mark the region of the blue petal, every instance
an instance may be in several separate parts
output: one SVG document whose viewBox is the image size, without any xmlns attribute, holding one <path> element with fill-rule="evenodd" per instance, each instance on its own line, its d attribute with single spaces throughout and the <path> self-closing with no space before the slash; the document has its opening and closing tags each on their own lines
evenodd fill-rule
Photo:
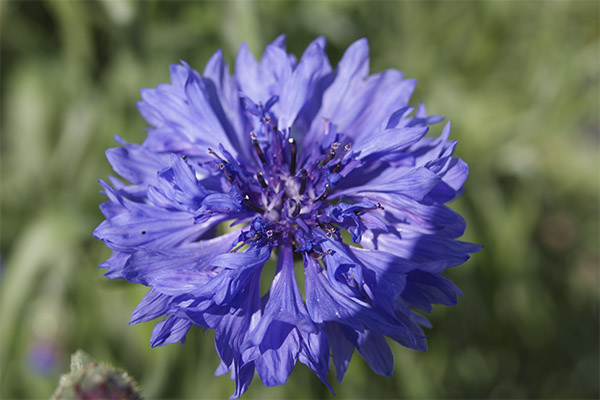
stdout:
<svg viewBox="0 0 600 400">
<path fill-rule="evenodd" d="M 285 384 L 295 365 L 299 353 L 300 347 L 299 339 L 297 330 L 291 330 L 283 342 L 278 349 L 269 348 L 262 353 L 255 361 L 256 369 L 262 381 L 265 386 L 273 386 Z M 278 323 L 272 329 L 279 329 Z"/>
<path fill-rule="evenodd" d="M 233 364 L 231 371 L 231 377 L 235 383 L 235 392 L 229 399 L 233 399 L 241 397 L 247 390 L 253 378 L 255 370 L 254 362 L 239 364 L 237 362 Z"/>
<path fill-rule="evenodd" d="M 347 105 L 352 103 L 351 99 L 355 97 L 354 89 L 356 85 L 368 76 L 369 68 L 369 48 L 367 39 L 360 39 L 352 44 L 346 51 L 339 63 L 335 73 L 335 78 L 332 83 L 323 93 L 322 106 L 317 116 L 315 117 L 307 135 L 305 143 L 309 145 L 316 141 L 316 143 L 321 141 L 316 139 L 323 134 L 323 119 L 337 121 L 341 117 L 347 112 Z"/>
<path fill-rule="evenodd" d="M 214 256 L 228 251 L 239 235 L 239 231 L 235 231 L 225 235 L 219 236 L 213 239 L 190 244 L 182 247 L 166 251 L 144 250 L 138 251 L 131 256 L 124 268 L 123 274 L 127 280 L 156 288 L 159 292 L 171 295 L 177 295 L 185 293 L 192 293 L 198 290 L 217 274 L 209 264 Z"/>
<path fill-rule="evenodd" d="M 152 347 L 160 346 L 181 341 L 183 345 L 185 337 L 192 324 L 187 320 L 172 316 L 167 319 L 156 324 L 153 330 L 150 341 Z"/>
<path fill-rule="evenodd" d="M 199 208 L 202 201 L 209 193 L 198 181 L 196 177 L 195 171 L 180 157 L 171 154 L 170 162 L 171 168 L 159 174 L 159 187 L 168 193 L 173 203 L 178 203 L 188 206 L 189 211 L 194 211 Z"/>
<path fill-rule="evenodd" d="M 393 354 L 383 335 L 371 331 L 367 331 L 358 335 L 357 349 L 359 353 L 365 360 L 373 371 L 380 375 L 391 377 L 393 375 L 394 365 L 394 359 Z"/>
<path fill-rule="evenodd" d="M 203 154 L 207 157 L 206 151 L 197 151 L 208 146 L 217 147 L 219 143 L 229 143 L 228 137 L 219 119 L 211 106 L 205 86 L 200 75 L 189 67 L 186 63 L 182 62 L 187 77 L 183 86 L 173 85 L 160 85 L 155 89 L 146 89 L 142 91 L 142 102 L 138 104 L 138 108 L 156 130 L 151 130 L 148 143 L 154 149 L 188 149 L 194 151 L 194 147 L 196 147 L 194 156 Z M 178 69 L 178 80 L 184 70 Z"/>
<path fill-rule="evenodd" d="M 266 48 L 262 58 L 260 64 L 263 69 L 271 78 L 273 82 L 277 82 L 278 84 L 276 88 L 272 86 L 270 96 L 281 95 L 281 85 L 288 81 L 292 74 L 292 66 L 285 50 L 285 49 L 275 45 L 268 45 Z"/>
<path fill-rule="evenodd" d="M 405 339 L 408 347 L 417 346 L 417 340 L 412 332 L 408 330 L 404 324 L 370 306 L 369 304 L 341 294 L 331 287 L 327 279 L 321 270 L 321 266 L 311 256 L 305 256 L 306 284 L 306 301 L 309 314 L 314 322 L 338 322 L 358 331 L 372 330 L 391 337 L 397 341 Z"/>
<path fill-rule="evenodd" d="M 203 73 L 205 80 L 206 93 L 210 103 L 227 134 L 229 138 L 233 148 L 240 149 L 240 153 L 242 157 L 248 158 L 249 147 L 245 135 L 249 128 L 246 121 L 243 116 L 238 90 L 235 80 L 230 76 L 227 64 L 224 62 L 222 51 L 218 50 L 211 58 L 208 62 Z"/>
<path fill-rule="evenodd" d="M 378 129 L 381 124 L 388 116 L 401 107 L 407 105 L 416 85 L 416 81 L 411 79 L 405 80 L 401 72 L 394 70 L 388 70 L 379 74 L 371 75 L 365 82 L 365 92 L 362 97 L 363 103 L 359 114 L 353 120 L 350 124 L 356 140 L 362 139 Z"/>
<path fill-rule="evenodd" d="M 283 50 L 287 49 L 286 48 L 286 36 L 285 34 L 281 34 L 270 43 L 267 47 L 272 46 L 277 47 Z"/>
<path fill-rule="evenodd" d="M 114 251 L 110 258 L 106 260 L 99 265 L 99 268 L 104 268 L 109 270 L 104 275 L 111 279 L 115 279 L 124 278 L 122 272 L 125 265 L 127 261 L 130 256 L 130 253 L 127 253 L 118 251 Z"/>
<path fill-rule="evenodd" d="M 135 204 L 128 210 L 108 220 L 103 221 L 94 231 L 94 237 L 103 241 L 113 250 L 131 251 L 133 249 L 143 248 L 156 249 L 167 248 L 194 241 L 216 224 L 224 220 L 226 216 L 217 217 L 202 224 L 195 223 L 193 216 L 188 213 L 164 209 L 142 204 Z"/>
<path fill-rule="evenodd" d="M 428 234 L 434 234 L 454 238 L 461 236 L 464 232 L 466 225 L 464 220 L 460 215 L 444 205 L 423 201 L 417 201 L 404 196 L 396 196 L 392 194 L 384 193 L 374 193 L 369 196 L 372 201 L 380 202 L 383 206 L 387 215 L 388 225 L 394 225 L 399 230 L 420 232 Z"/>
<path fill-rule="evenodd" d="M 336 370 L 338 382 L 342 382 L 344 376 L 347 370 L 355 348 L 355 341 L 348 340 L 346 331 L 350 332 L 350 336 L 356 337 L 356 331 L 350 329 L 339 323 L 331 322 L 326 322 L 324 330 L 326 333 L 332 352 L 332 357 Z"/>
<path fill-rule="evenodd" d="M 388 156 L 391 153 L 401 151 L 418 141 L 426 135 L 429 127 L 420 127 L 416 128 L 396 128 L 388 129 L 374 133 L 373 135 L 356 144 L 354 150 L 359 152 L 359 159 L 365 162 L 379 159 L 384 156 Z"/>
<path fill-rule="evenodd" d="M 308 315 L 295 279 L 293 260 L 293 253 L 291 245 L 283 245 L 279 250 L 277 270 L 269 294 L 269 298 L 262 316 L 256 327 L 252 330 L 245 345 L 245 360 L 255 359 L 256 367 L 263 382 L 268 386 L 284 384 L 294 366 L 300 350 L 300 341 L 299 332 L 316 332 L 316 328 Z"/>
<path fill-rule="evenodd" d="M 253 272 L 249 278 L 245 296 L 234 312 L 224 314 L 221 320 L 215 328 L 215 346 L 222 361 L 220 366 L 218 372 L 224 373 L 227 369 L 231 370 L 231 379 L 235 381 L 235 393 L 230 398 L 236 398 L 241 396 L 247 389 L 253 377 L 255 368 L 253 361 L 247 362 L 242 361 L 241 347 L 246 339 L 252 323 L 259 317 L 260 311 L 260 269 Z"/>
<path fill-rule="evenodd" d="M 243 210 L 242 206 L 241 199 L 234 191 L 227 194 L 221 193 L 214 193 L 206 196 L 202 202 L 202 207 L 198 210 L 197 214 L 200 218 L 204 214 L 208 215 L 219 214 L 233 214 L 241 212 Z"/>
<path fill-rule="evenodd" d="M 420 200 L 427 196 L 431 190 L 435 188 L 441 180 L 437 175 L 426 168 L 422 167 L 418 167 L 407 171 L 403 171 L 400 176 L 392 180 L 385 179 L 375 180 L 369 183 L 335 192 L 336 196 L 349 195 L 356 195 L 369 197 L 371 193 L 376 193 L 380 192 L 401 195 L 417 200 Z"/>
<path fill-rule="evenodd" d="M 166 314 L 169 308 L 170 301 L 172 300 L 172 296 L 166 295 L 153 288 L 144 296 L 144 297 L 136 307 L 134 311 L 132 312 L 129 324 L 135 324 L 152 320 Z"/>
<path fill-rule="evenodd" d="M 306 332 L 315 332 L 316 328 L 308 315 L 294 275 L 293 253 L 291 245 L 284 245 L 279 248 L 277 270 L 269 292 L 269 299 L 259 323 L 250 334 L 247 346 L 261 346 L 261 350 L 267 348 L 278 348 L 284 339 L 285 331 L 284 325 L 288 324 L 292 328 L 298 328 Z M 271 323 L 280 322 L 280 329 L 271 329 Z"/>
<path fill-rule="evenodd" d="M 211 106 L 205 84 L 199 74 L 186 65 L 188 72 L 188 79 L 185 85 L 185 92 L 189 103 L 190 109 L 185 118 L 190 118 L 193 125 L 197 130 L 194 134 L 194 139 L 206 140 L 208 144 L 214 144 L 216 146 L 220 144 L 229 144 L 229 138 L 225 131 L 221 122 L 215 113 L 215 109 Z"/>
<path fill-rule="evenodd" d="M 126 147 L 111 148 L 106 151 L 106 156 L 115 172 L 133 184 L 152 183 L 156 181 L 157 172 L 161 170 L 168 165 L 169 155 L 161 155 L 151 152 L 139 145 L 128 144 L 123 142 Z M 120 141 L 118 137 L 115 138 Z"/>
<path fill-rule="evenodd" d="M 432 304 L 455 305 L 457 302 L 457 295 L 463 295 L 456 285 L 439 273 L 431 273 L 423 271 L 414 271 L 409 274 L 405 291 L 402 296 L 411 306 L 429 312 L 433 310 Z"/>
<path fill-rule="evenodd" d="M 392 233 L 386 234 L 380 234 L 376 236 L 376 248 L 380 250 L 392 253 L 400 257 L 408 259 L 416 263 L 425 263 L 433 261 L 442 260 L 446 262 L 448 267 L 454 267 L 462 264 L 470 258 L 470 253 L 475 253 L 482 249 L 482 246 L 435 235 L 426 235 L 412 232 Z"/>
<path fill-rule="evenodd" d="M 372 300 L 385 311 L 392 315 L 396 300 L 402 293 L 405 287 L 407 273 L 418 267 L 418 265 L 404 259 L 395 256 L 387 252 L 361 249 L 348 246 L 344 246 L 345 248 L 341 250 L 351 254 L 357 260 L 357 264 L 361 266 L 365 283 L 370 289 Z"/>
<path fill-rule="evenodd" d="M 246 340 L 252 323 L 260 316 L 260 271 L 255 271 L 249 278 L 245 296 L 243 300 L 234 312 L 225 314 L 215 329 L 215 345 L 218 353 L 225 365 L 230 367 L 233 362 L 239 364 L 243 363 L 242 358 L 242 346 Z"/>
<path fill-rule="evenodd" d="M 329 346 L 326 335 L 324 331 L 320 331 L 315 333 L 301 332 L 301 350 L 299 356 L 299 361 L 309 367 L 329 389 L 334 394 L 333 389 L 327 380 L 326 377 L 329 370 Z"/>
<path fill-rule="evenodd" d="M 262 76 L 258 63 L 250 51 L 247 44 L 243 43 L 239 48 L 235 63 L 235 73 L 236 81 L 243 94 L 247 96 L 255 103 L 267 100 L 270 96 Z"/>
<path fill-rule="evenodd" d="M 279 101 L 279 118 L 278 129 L 285 131 L 293 124 L 298 114 L 307 101 L 310 101 L 312 93 L 316 84 L 320 78 L 331 71 L 330 65 L 322 47 L 315 41 L 308 46 L 300 62 L 292 74 L 289 80 L 284 84 Z"/>
<path fill-rule="evenodd" d="M 445 157 L 437 160 L 428 162 L 425 166 L 441 177 L 444 182 L 454 190 L 458 192 L 468 177 L 469 170 L 468 166 L 461 158 Z"/>
<path fill-rule="evenodd" d="M 220 305 L 227 305 L 231 307 L 237 307 L 244 295 L 243 291 L 248 285 L 252 277 L 252 273 L 258 269 L 260 270 L 264 264 L 269 258 L 272 250 L 267 246 L 258 248 L 253 247 L 244 252 L 228 253 L 220 255 L 211 260 L 210 265 L 223 268 L 223 270 L 203 287 L 198 296 L 213 299 L 214 303 Z"/>
<path fill-rule="evenodd" d="M 372 75 L 364 79 L 358 75 L 352 79 L 351 88 L 345 96 L 338 98 L 337 91 L 345 90 L 345 85 L 342 81 L 339 87 L 332 86 L 328 88 L 323 98 L 323 108 L 328 110 L 330 101 L 340 105 L 330 111 L 332 115 L 322 114 L 321 118 L 328 118 L 336 125 L 339 131 L 347 134 L 352 141 L 358 141 L 379 130 L 383 122 L 393 113 L 400 108 L 406 106 L 416 84 L 415 80 L 404 80 L 402 74 L 395 70 L 389 70 L 378 74 Z M 310 129 L 314 130 L 319 128 L 316 121 Z"/>
</svg>

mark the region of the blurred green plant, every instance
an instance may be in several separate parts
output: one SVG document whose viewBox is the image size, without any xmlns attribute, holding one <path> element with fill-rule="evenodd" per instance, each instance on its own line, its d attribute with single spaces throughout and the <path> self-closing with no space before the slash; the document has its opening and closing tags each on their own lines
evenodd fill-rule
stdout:
<svg viewBox="0 0 600 400">
<path fill-rule="evenodd" d="M 460 141 L 457 151 L 472 167 L 464 196 L 452 205 L 469 221 L 466 239 L 486 246 L 470 263 L 449 273 L 466 295 L 455 308 L 435 310 L 428 353 L 416 353 L 393 345 L 397 363 L 393 380 L 374 375 L 362 361 L 354 360 L 342 384 L 333 384 L 339 398 L 598 398 L 599 327 L 599 149 L 600 3 L 587 1 L 455 2 L 263 1 L 199 2 L 59 1 L 42 2 L 0 2 L 1 56 L 1 190 L 0 261 L 1 269 L 0 398 L 48 398 L 71 355 L 78 347 L 126 369 L 140 380 L 146 398 L 223 398 L 233 392 L 233 382 L 212 376 L 218 364 L 212 345 L 212 333 L 192 330 L 183 349 L 174 345 L 153 349 L 148 345 L 152 324 L 128 326 L 129 315 L 147 289 L 105 279 L 95 267 L 110 255 L 103 245 L 93 240 L 90 233 L 102 219 L 98 206 L 103 200 L 97 180 L 111 173 L 103 151 L 114 144 L 115 133 L 134 143 L 145 137 L 144 124 L 135 107 L 140 89 L 168 81 L 168 65 L 183 59 L 199 69 L 220 46 L 231 64 L 239 44 L 245 40 L 255 52 L 283 31 L 288 34 L 288 48 L 297 54 L 318 34 L 328 38 L 330 56 L 335 63 L 349 43 L 360 37 L 369 37 L 373 72 L 395 67 L 419 81 L 413 102 L 425 101 L 429 112 L 453 118 L 452 137 Z M 245 398 L 332 398 L 323 385 L 306 369 L 296 368 L 286 387 L 265 388 L 255 381 Z"/>
</svg>

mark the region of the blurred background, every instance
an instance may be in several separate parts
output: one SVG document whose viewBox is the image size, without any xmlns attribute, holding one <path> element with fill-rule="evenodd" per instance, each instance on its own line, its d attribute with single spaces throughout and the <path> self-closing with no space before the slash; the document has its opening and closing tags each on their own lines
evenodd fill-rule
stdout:
<svg viewBox="0 0 600 400">
<path fill-rule="evenodd" d="M 235 387 L 228 377 L 213 377 L 217 364 L 212 333 L 192 328 L 184 348 L 174 345 L 151 349 L 148 343 L 153 323 L 128 326 L 129 315 L 147 288 L 105 278 L 96 266 L 111 253 L 91 234 L 103 218 L 97 207 L 103 200 L 97 180 L 112 173 L 104 155 L 116 134 L 138 144 L 145 138 L 145 123 L 135 108 L 140 89 L 169 81 L 168 65 L 184 59 L 200 72 L 215 49 L 222 48 L 231 65 L 239 44 L 246 40 L 256 56 L 280 33 L 287 33 L 289 50 L 298 55 L 317 35 L 325 35 L 333 66 L 351 42 L 364 36 L 370 40 L 372 73 L 395 67 L 419 82 L 411 103 L 425 102 L 429 112 L 452 118 L 452 138 L 460 141 L 456 153 L 471 165 L 465 195 L 451 204 L 469 223 L 464 239 L 486 245 L 470 262 L 447 273 L 466 294 L 455 308 L 437 307 L 431 318 L 428 353 L 416 353 L 393 343 L 396 362 L 394 379 L 379 377 L 355 354 L 343 384 L 333 383 L 338 398 L 599 398 L 599 149 L 600 3 L 595 1 L 384 2 L 342 1 L 197 2 L 75 1 L 22 2 L 4 1 L 0 3 L 1 49 L 1 269 L 0 398 L 49 398 L 61 374 L 68 371 L 70 354 L 81 348 L 96 359 L 127 369 L 140 384 L 146 398 L 227 398 Z M 265 388 L 257 377 L 244 398 L 334 398 L 307 368 L 299 364 L 284 387 Z"/>
</svg>

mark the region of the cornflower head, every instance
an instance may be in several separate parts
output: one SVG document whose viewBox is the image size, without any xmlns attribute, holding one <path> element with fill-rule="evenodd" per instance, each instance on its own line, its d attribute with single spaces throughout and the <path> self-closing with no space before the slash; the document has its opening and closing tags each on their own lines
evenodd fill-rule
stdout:
<svg viewBox="0 0 600 400">
<path fill-rule="evenodd" d="M 407 104 L 416 83 L 395 70 L 369 75 L 368 41 L 361 39 L 347 49 L 336 69 L 332 69 L 325 53 L 325 40 L 319 37 L 309 45 L 299 61 L 286 51 L 283 35 L 269 45 L 258 63 L 244 44 L 239 49 L 232 77 L 220 51 L 215 52 L 201 75 L 183 62 L 170 68 L 172 83 L 144 90 L 138 108 L 151 127 L 143 145 L 130 144 L 117 137 L 120 147 L 107 150 L 107 158 L 120 178 L 100 181 L 108 200 L 100 206 L 106 218 L 93 233 L 114 252 L 102 265 L 108 278 L 119 278 L 151 287 L 132 314 L 131 324 L 160 318 L 149 341 L 153 347 L 182 341 L 193 325 L 215 330 L 215 346 L 221 361 L 217 374 L 229 372 L 236 385 L 232 399 L 245 393 L 256 371 L 266 386 L 283 385 L 298 361 L 309 367 L 330 390 L 327 378 L 331 358 L 341 382 L 355 348 L 376 373 L 389 376 L 393 374 L 393 357 L 386 336 L 413 350 L 425 351 L 427 342 L 421 326 L 431 326 L 417 310 L 431 312 L 433 304 L 454 305 L 460 290 L 441 274 L 445 269 L 463 264 L 480 246 L 456 240 L 465 231 L 464 219 L 444 204 L 458 195 L 468 175 L 467 163 L 452 156 L 456 143 L 449 140 L 449 121 L 438 138 L 426 137 L 430 125 L 442 121 L 442 116 L 428 116 L 422 104 L 415 110 Z M 276 257 L 276 270 L 267 293 L 261 296 L 261 274 L 266 261 Z M 296 269 L 303 274 L 303 294 L 296 278 Z"/>
</svg>

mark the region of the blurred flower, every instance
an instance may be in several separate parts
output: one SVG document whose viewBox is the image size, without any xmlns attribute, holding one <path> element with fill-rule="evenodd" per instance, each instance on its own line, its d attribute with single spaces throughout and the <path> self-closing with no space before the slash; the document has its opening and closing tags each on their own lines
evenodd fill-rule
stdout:
<svg viewBox="0 0 600 400">
<path fill-rule="evenodd" d="M 247 390 L 256 369 L 265 386 L 284 384 L 298 360 L 309 367 L 331 389 L 326 379 L 331 355 L 341 382 L 355 348 L 376 373 L 389 376 L 393 374 L 393 356 L 385 336 L 415 350 L 427 349 L 422 327 L 430 324 L 414 309 L 430 312 L 433 304 L 454 305 L 460 290 L 441 274 L 447 268 L 463 264 L 480 246 L 455 240 L 466 229 L 464 219 L 443 204 L 455 197 L 469 174 L 466 162 L 451 156 L 457 142 L 448 141 L 449 122 L 439 138 L 425 138 L 430 125 L 443 119 L 427 114 L 422 104 L 412 117 L 413 108 L 407 105 L 416 83 L 393 69 L 369 76 L 367 40 L 360 40 L 351 45 L 334 71 L 328 62 L 322 37 L 311 43 L 300 60 L 286 53 L 283 35 L 269 45 L 259 63 L 242 44 L 235 63 L 235 76 L 230 76 L 220 50 L 210 59 L 202 75 L 185 64 L 171 66 L 171 83 L 143 90 L 139 110 L 151 126 L 144 145 L 129 144 L 117 137 L 122 147 L 107 150 L 107 158 L 116 172 L 129 183 L 111 177 L 112 186 L 101 181 L 109 200 L 100 206 L 106 218 L 93 233 L 114 252 L 103 264 L 109 278 L 120 278 L 152 287 L 132 314 L 131 324 L 163 317 L 156 325 L 150 340 L 152 347 L 182 341 L 192 324 L 215 330 L 215 345 L 221 361 L 217 374 L 230 373 L 237 386 L 233 397 L 239 397 Z M 260 284 L 262 268 L 274 253 L 278 264 L 268 293 L 261 297 Z M 215 236 L 217 226 L 231 220 L 234 231 Z M 301 294 L 294 270 L 303 268 L 305 292 Z"/>
<path fill-rule="evenodd" d="M 28 365 L 36 374 L 43 375 L 49 375 L 55 372 L 58 365 L 58 361 L 61 357 L 61 352 L 57 343 L 53 340 L 41 338 L 35 338 L 28 353 Z"/>
</svg>

